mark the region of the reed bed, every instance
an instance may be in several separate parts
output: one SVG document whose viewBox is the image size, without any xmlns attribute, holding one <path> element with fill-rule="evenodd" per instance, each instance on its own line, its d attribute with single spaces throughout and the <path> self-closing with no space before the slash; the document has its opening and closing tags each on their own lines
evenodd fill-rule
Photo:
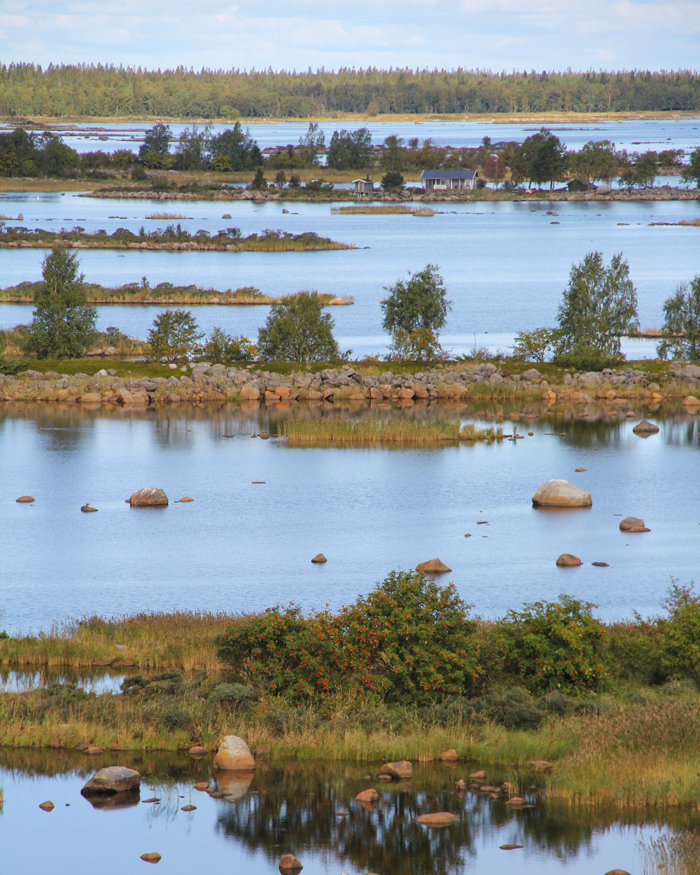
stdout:
<svg viewBox="0 0 700 875">
<path fill-rule="evenodd" d="M 374 215 L 392 214 L 411 215 L 417 208 L 404 205 L 378 205 L 374 206 L 366 205 L 347 205 L 349 206 L 331 207 L 331 214 L 351 214 Z"/>
<path fill-rule="evenodd" d="M 220 666 L 216 650 L 218 637 L 238 621 L 237 615 L 225 613 L 189 612 L 142 614 L 106 620 L 96 616 L 85 618 L 72 625 L 58 626 L 36 636 L 0 639 L 0 665 L 5 666 L 84 668 L 98 664 L 106 665 L 115 662 L 126 662 L 155 669 L 176 668 L 191 670 L 198 666 L 208 670 L 218 670 Z"/>
<path fill-rule="evenodd" d="M 184 220 L 191 219 L 194 217 L 189 217 L 178 213 L 158 212 L 146 214 L 145 218 L 149 220 Z"/>
<path fill-rule="evenodd" d="M 286 420 L 282 423 L 282 436 L 291 444 L 296 446 L 319 444 L 362 445 L 381 444 L 411 446 L 433 446 L 449 443 L 502 440 L 503 429 L 480 429 L 473 425 L 461 428 L 458 421 L 450 422 L 440 420 L 430 421 L 403 419 L 344 419 Z"/>
</svg>

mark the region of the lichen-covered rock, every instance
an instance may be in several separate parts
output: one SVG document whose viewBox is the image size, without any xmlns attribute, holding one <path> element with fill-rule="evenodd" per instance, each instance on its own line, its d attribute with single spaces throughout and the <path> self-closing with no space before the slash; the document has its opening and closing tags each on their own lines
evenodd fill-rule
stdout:
<svg viewBox="0 0 700 875">
<path fill-rule="evenodd" d="M 85 784 L 81 791 L 82 795 L 103 794 L 113 794 L 138 790 L 140 783 L 140 773 L 135 770 L 120 766 L 113 766 L 101 769 Z"/>
<path fill-rule="evenodd" d="M 247 744 L 244 740 L 237 736 L 230 735 L 225 737 L 219 748 L 214 760 L 214 767 L 221 770 L 240 771 L 247 771 L 255 769 L 255 761 Z"/>
</svg>

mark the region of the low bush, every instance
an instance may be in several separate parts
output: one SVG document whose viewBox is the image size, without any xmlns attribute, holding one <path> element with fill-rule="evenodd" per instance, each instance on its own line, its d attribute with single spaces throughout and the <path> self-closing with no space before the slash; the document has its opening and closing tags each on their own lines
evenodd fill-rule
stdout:
<svg viewBox="0 0 700 875">
<path fill-rule="evenodd" d="M 285 610 L 276 608 L 246 619 L 220 639 L 219 656 L 232 667 L 236 675 L 273 696 L 283 696 L 296 703 L 330 695 L 346 695 L 354 699 L 423 705 L 450 695 L 461 695 L 474 689 L 482 670 L 477 647 L 472 642 L 475 623 L 468 618 L 468 608 L 452 586 L 442 587 L 421 574 L 393 572 L 366 597 L 332 615 L 326 611 L 305 617 L 293 605 Z"/>
<path fill-rule="evenodd" d="M 536 602 L 525 605 L 522 611 L 511 611 L 495 630 L 504 655 L 504 672 L 514 681 L 518 681 L 532 693 L 544 693 L 555 691 L 579 696 L 588 692 L 603 690 L 608 683 L 608 672 L 603 663 L 604 627 L 592 614 L 593 604 L 579 601 L 562 594 L 557 602 Z"/>
</svg>

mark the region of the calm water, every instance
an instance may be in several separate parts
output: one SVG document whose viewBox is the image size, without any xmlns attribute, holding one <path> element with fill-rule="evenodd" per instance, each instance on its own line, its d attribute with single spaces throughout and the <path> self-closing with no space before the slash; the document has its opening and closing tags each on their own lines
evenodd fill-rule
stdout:
<svg viewBox="0 0 700 875">
<path fill-rule="evenodd" d="M 620 149 L 639 152 L 679 147 L 689 152 L 700 143 L 700 120 L 694 118 L 668 119 L 638 119 L 580 124 L 547 124 L 569 149 L 578 149 L 588 141 L 609 139 Z M 439 146 L 478 147 L 484 136 L 489 136 L 494 143 L 501 141 L 522 141 L 540 128 L 539 124 L 505 123 L 494 120 L 490 122 L 453 121 L 395 122 L 355 122 L 344 120 L 322 122 L 318 125 L 325 133 L 328 144 L 334 129 L 356 130 L 361 127 L 369 128 L 374 143 L 381 143 L 386 136 L 393 134 L 408 139 L 418 137 L 421 143 L 428 138 Z M 150 124 L 104 124 L 85 123 L 79 124 L 56 125 L 54 129 L 63 135 L 66 143 L 79 152 L 126 148 L 137 151 Z M 248 124 L 242 119 L 242 126 L 248 129 L 261 148 L 297 143 L 307 130 L 308 122 L 286 122 L 266 124 Z M 171 131 L 176 138 L 187 125 L 171 124 Z M 211 132 L 217 134 L 233 125 L 214 124 Z M 12 130 L 12 125 L 1 125 L 0 130 Z"/>
<path fill-rule="evenodd" d="M 515 332 L 553 324 L 571 265 L 596 248 L 608 258 L 620 250 L 628 260 L 638 292 L 641 326 L 661 325 L 663 300 L 681 283 L 700 273 L 700 230 L 696 227 L 651 227 L 650 223 L 700 219 L 700 201 L 640 203 L 485 203 L 444 205 L 444 212 L 425 219 L 399 215 L 333 215 L 329 204 L 297 204 L 282 213 L 285 204 L 148 202 L 86 199 L 72 194 L 4 194 L 0 196 L 0 213 L 16 216 L 21 211 L 25 227 L 83 227 L 87 230 L 164 226 L 167 222 L 145 220 L 145 214 L 166 209 L 192 218 L 179 221 L 190 231 L 237 225 L 246 234 L 276 227 L 294 233 L 310 230 L 361 247 L 357 250 L 302 253 L 192 253 L 89 251 L 79 253 L 87 280 L 112 285 L 139 281 L 145 276 L 152 286 L 165 281 L 223 289 L 252 285 L 271 295 L 285 294 L 304 289 L 354 296 L 354 306 L 332 309 L 340 346 L 358 356 L 386 352 L 387 340 L 381 330 L 383 287 L 431 262 L 439 266 L 454 306 L 440 339 L 456 355 L 466 353 L 476 343 L 494 351 L 511 346 Z M 197 321 L 208 332 L 215 324 L 253 338 L 266 319 L 267 307 L 223 308 L 213 306 L 196 308 Z M 40 278 L 44 250 L 1 250 L 0 283 L 5 286 Z M 115 325 L 130 335 L 144 338 L 160 307 L 100 307 L 99 328 Z M 31 306 L 0 306 L 0 329 L 31 320 Z M 630 359 L 656 355 L 654 342 L 624 341 L 624 351 Z M 221 220 L 222 213 L 231 213 L 232 220 Z"/>
<path fill-rule="evenodd" d="M 699 456 L 697 417 L 657 416 L 662 432 L 645 440 L 631 433 L 634 422 L 612 412 L 598 422 L 583 421 L 575 415 L 518 423 L 519 434 L 535 433 L 518 442 L 421 450 L 369 448 L 290 448 L 281 440 L 250 439 L 261 429 L 275 433 L 281 412 L 172 408 L 161 411 L 96 413 L 47 405 L 38 408 L 0 407 L 0 510 L 2 629 L 25 632 L 88 614 L 110 615 L 171 609 L 249 611 L 292 601 L 307 609 L 349 603 L 395 569 L 406 569 L 437 555 L 454 570 L 447 577 L 479 614 L 494 617 L 533 599 L 555 599 L 562 591 L 596 603 L 605 620 L 658 612 L 672 576 L 686 583 L 700 577 L 700 502 L 696 487 Z M 532 509 L 531 498 L 541 482 L 560 476 L 591 490 L 594 501 L 591 510 L 549 512 Z M 124 499 L 147 484 L 164 488 L 172 502 L 187 494 L 195 501 L 158 510 L 131 509 Z M 620 515 L 642 516 L 652 532 L 626 536 L 618 531 Z M 581 556 L 583 567 L 558 569 L 554 561 L 563 551 Z M 310 559 L 321 551 L 329 558 L 326 565 L 312 565 Z M 100 512 L 84 515 L 78 508 L 88 500 Z M 23 493 L 35 496 L 34 506 L 15 503 Z M 593 560 L 609 562 L 609 568 L 592 567 Z M 403 415 L 427 415 L 411 409 Z"/>
<path fill-rule="evenodd" d="M 60 874 L 92 871 L 98 858 L 100 871 L 108 875 L 141 870 L 140 854 L 157 850 L 162 856 L 158 871 L 177 873 L 200 870 L 204 860 L 208 870 L 263 875 L 277 875 L 279 858 L 286 852 L 296 853 L 309 875 L 357 875 L 369 871 L 387 875 L 485 875 L 506 867 L 534 875 L 598 875 L 616 866 L 636 874 L 642 869 L 640 842 L 684 824 L 586 806 L 584 810 L 570 809 L 530 794 L 534 807 L 517 811 L 477 794 L 456 795 L 453 782 L 472 770 L 472 766 L 414 766 L 414 780 L 396 785 L 377 785 L 381 798 L 375 811 L 364 810 L 353 797 L 367 785 L 359 779 L 368 766 L 279 763 L 260 764 L 252 777 L 221 788 L 239 798 L 228 802 L 191 789 L 194 782 L 209 780 L 214 787 L 210 762 L 175 757 L 118 755 L 120 763 L 154 775 L 154 781 L 142 783 L 141 798 L 159 796 L 161 804 L 137 804 L 116 810 L 95 810 L 79 790 L 96 769 L 116 761 L 66 752 L 1 751 L 0 782 L 6 801 L 0 808 L 0 844 L 6 871 L 49 871 Z M 431 829 L 415 823 L 417 815 L 438 810 L 452 811 L 460 817 L 459 823 L 446 829 Z M 490 766 L 488 779 L 498 781 L 515 778 L 509 771 Z M 39 809 L 38 804 L 50 798 L 56 807 L 50 814 Z M 520 850 L 499 850 L 506 842 L 524 845 Z M 191 801 L 197 810 L 187 813 L 179 809 Z M 26 835 L 36 837 L 29 851 Z"/>
</svg>

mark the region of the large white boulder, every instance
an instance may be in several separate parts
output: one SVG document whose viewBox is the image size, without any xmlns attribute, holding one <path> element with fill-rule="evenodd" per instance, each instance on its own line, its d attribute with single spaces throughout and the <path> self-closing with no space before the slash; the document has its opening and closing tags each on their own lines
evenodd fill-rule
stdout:
<svg viewBox="0 0 700 875">
<path fill-rule="evenodd" d="M 551 479 L 541 485 L 532 499 L 534 507 L 567 507 L 571 508 L 580 507 L 588 507 L 592 505 L 591 492 L 580 488 L 563 479 Z"/>
</svg>

